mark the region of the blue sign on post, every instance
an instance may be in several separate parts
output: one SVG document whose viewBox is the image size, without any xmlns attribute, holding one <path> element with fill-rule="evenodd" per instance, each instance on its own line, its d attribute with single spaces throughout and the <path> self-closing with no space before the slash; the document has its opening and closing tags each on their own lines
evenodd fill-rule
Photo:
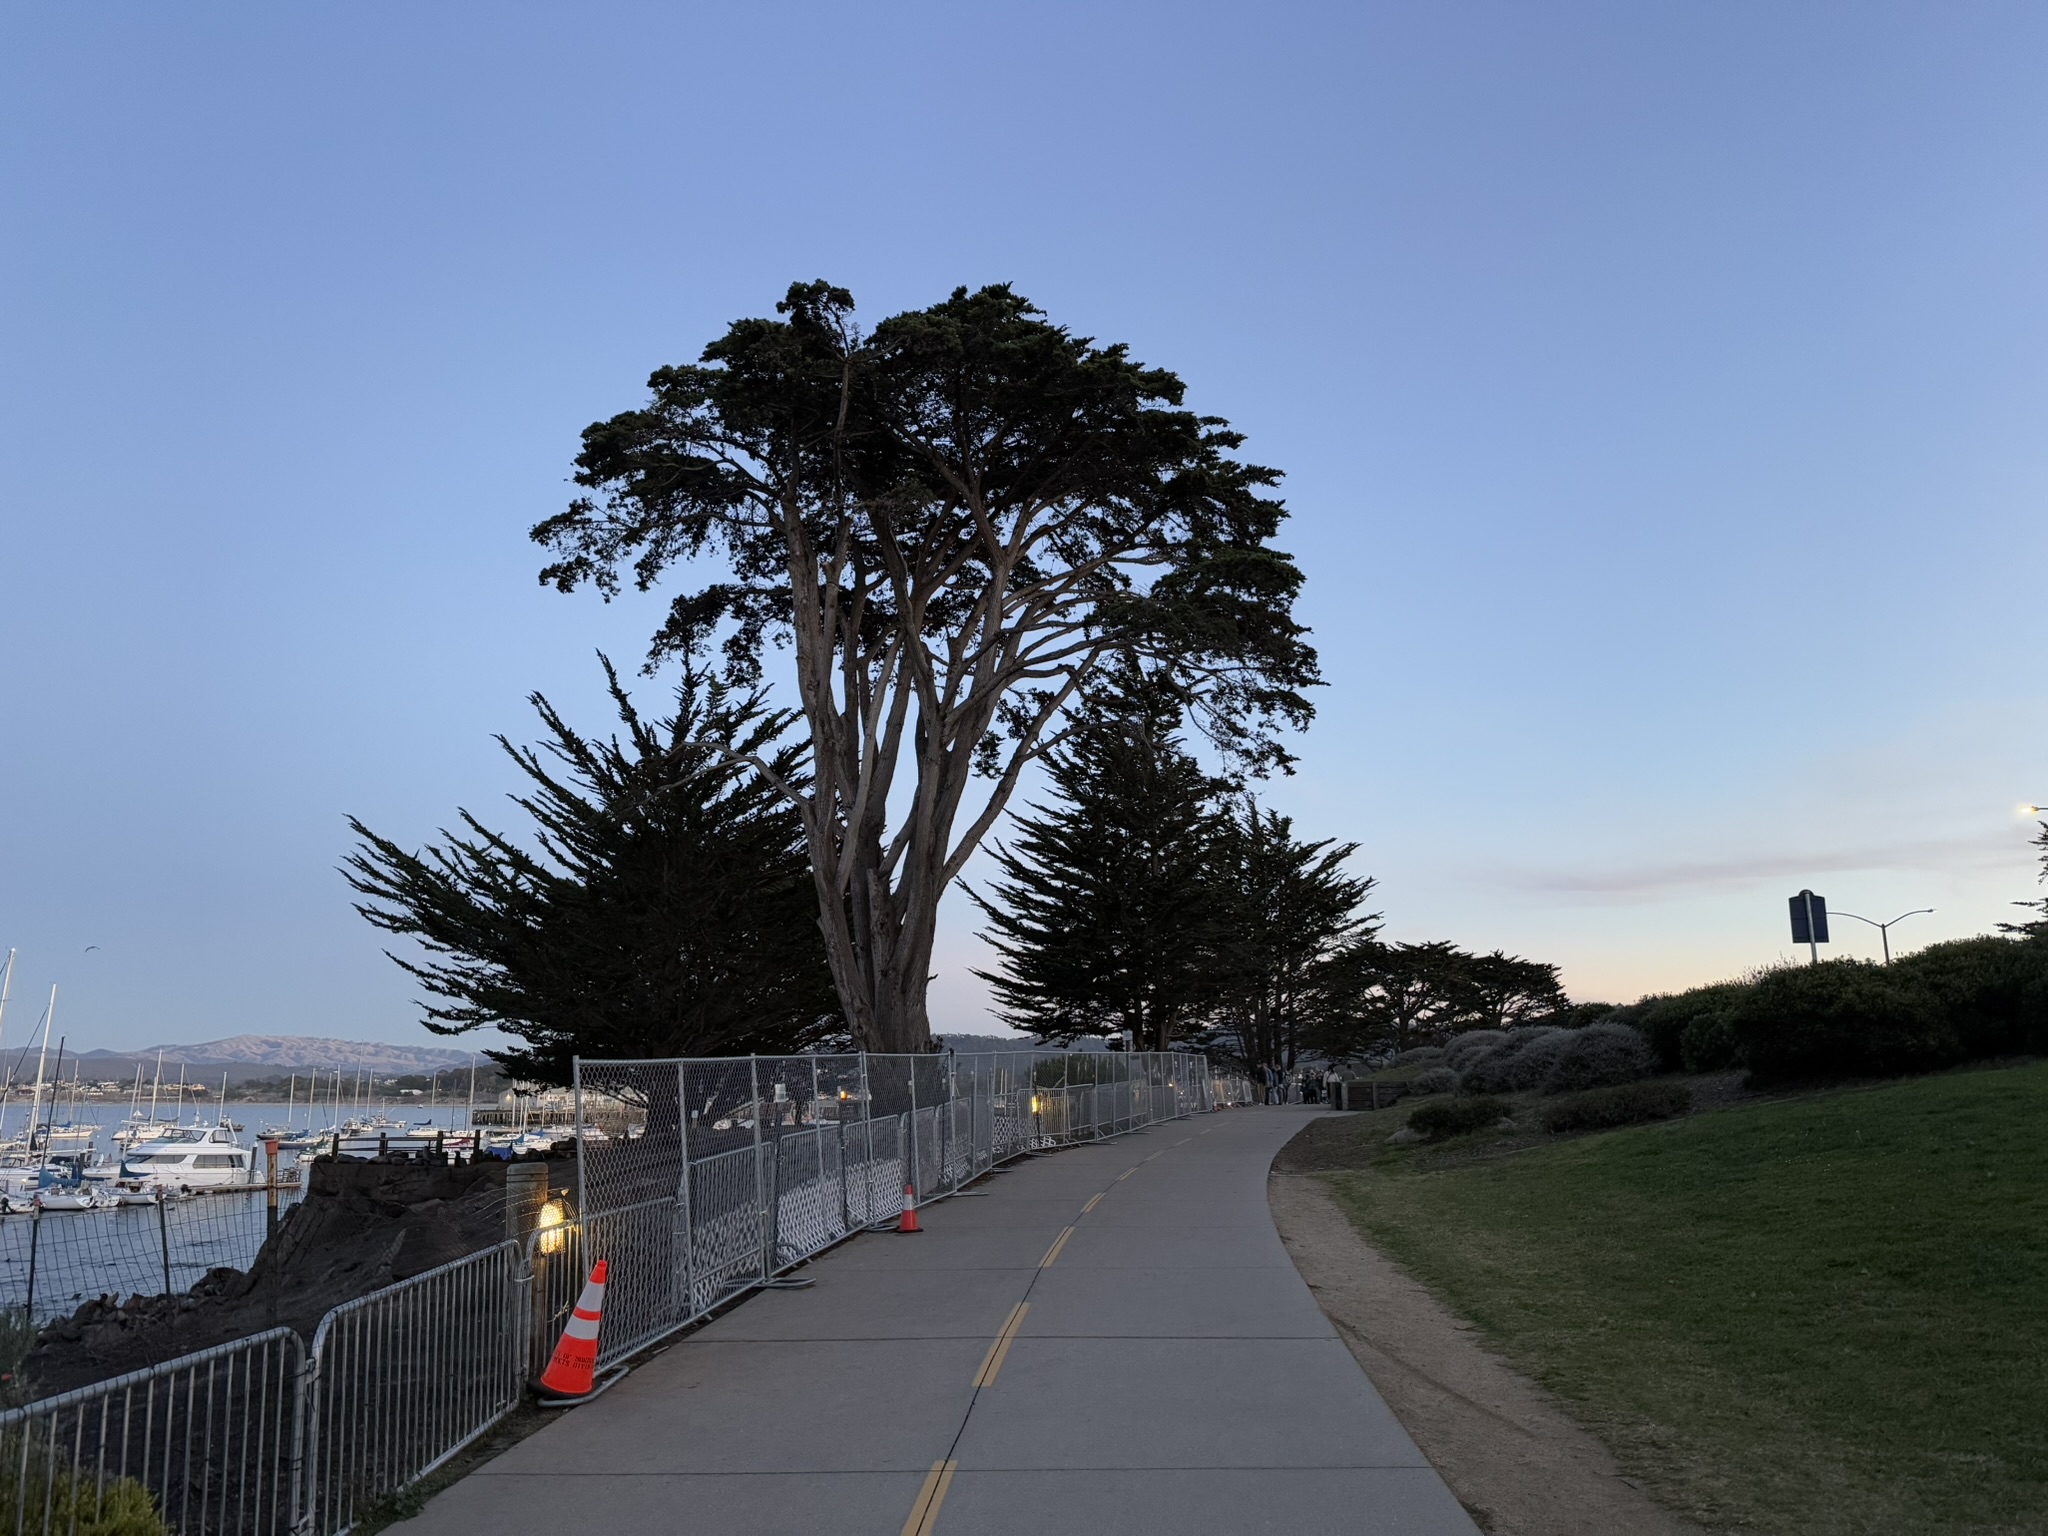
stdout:
<svg viewBox="0 0 2048 1536">
<path fill-rule="evenodd" d="M 1809 945 L 1813 960 L 1817 961 L 1817 944 L 1829 941 L 1825 899 L 1808 890 L 1803 890 L 1790 899 L 1792 934 L 1795 943 L 1805 942 Z"/>
</svg>

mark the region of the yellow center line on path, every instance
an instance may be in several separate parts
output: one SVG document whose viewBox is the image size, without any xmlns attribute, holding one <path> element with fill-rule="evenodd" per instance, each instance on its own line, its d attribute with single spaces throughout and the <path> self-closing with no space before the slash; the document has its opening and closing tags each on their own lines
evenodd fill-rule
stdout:
<svg viewBox="0 0 2048 1536">
<path fill-rule="evenodd" d="M 1092 1211 L 1103 1198 L 1107 1191 L 1096 1193 L 1082 1208 L 1081 1214 L 1085 1215 Z"/>
<path fill-rule="evenodd" d="M 934 1463 L 924 1482 L 900 1536 L 929 1536 L 957 1466 L 953 1459 Z"/>
<path fill-rule="evenodd" d="M 1029 1309 L 1029 1304 L 1020 1302 L 1012 1310 L 984 1358 L 971 1384 L 976 1390 L 993 1384 L 1019 1328 Z"/>
<path fill-rule="evenodd" d="M 1114 1182 L 1119 1182 L 1127 1178 L 1137 1171 L 1136 1166 L 1120 1174 Z"/>
<path fill-rule="evenodd" d="M 1040 1269 L 1049 1268 L 1056 1260 L 1072 1234 L 1074 1228 L 1068 1225 L 1054 1242 L 1039 1266 Z"/>
</svg>

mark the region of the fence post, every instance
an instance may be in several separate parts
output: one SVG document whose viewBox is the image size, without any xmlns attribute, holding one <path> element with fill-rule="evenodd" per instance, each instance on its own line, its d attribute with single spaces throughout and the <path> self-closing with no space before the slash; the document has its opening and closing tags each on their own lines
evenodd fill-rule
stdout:
<svg viewBox="0 0 2048 1536">
<path fill-rule="evenodd" d="M 312 1435 L 309 1399 L 311 1388 L 310 1362 L 303 1342 L 294 1336 L 288 1346 L 296 1360 L 291 1383 L 292 1402 L 288 1486 L 289 1491 L 288 1530 L 295 1533 L 310 1532 L 312 1524 L 310 1489 L 304 1476 L 308 1448 Z"/>
<path fill-rule="evenodd" d="M 31 1215 L 31 1241 L 27 1280 L 24 1324 L 33 1333 L 34 1325 L 33 1305 L 37 1266 L 37 1258 L 42 1211 L 38 1203 Z"/>
<path fill-rule="evenodd" d="M 695 1310 L 694 1271 L 694 1225 L 692 1180 L 689 1155 L 688 1123 L 690 1116 L 686 1062 L 679 1059 L 676 1064 L 678 1080 L 678 1132 L 680 1155 L 677 1201 L 682 1217 L 683 1241 L 683 1277 L 684 1297 L 680 1315 L 686 1316 Z M 579 1220 L 583 1215 L 583 1209 L 579 1203 Z"/>
<path fill-rule="evenodd" d="M 940 1134 L 940 1158 L 939 1181 L 942 1186 L 947 1182 L 949 1167 L 952 1163 L 953 1141 L 953 1115 L 956 1085 L 954 1080 L 953 1057 L 949 1050 L 943 1064 L 946 1069 L 940 1084 L 944 1107 L 938 1118 Z"/>
<path fill-rule="evenodd" d="M 579 1219 L 588 1208 L 586 1197 L 585 1158 L 585 1148 L 583 1135 L 583 1105 L 581 1087 L 581 1055 L 572 1056 L 572 1082 L 574 1109 L 576 1120 L 575 1135 L 577 1150 L 577 1212 Z"/>
<path fill-rule="evenodd" d="M 918 1186 L 921 1169 L 918 1158 L 916 1074 L 917 1056 L 906 1056 L 909 1087 L 909 1155 L 907 1171 L 907 1180 L 914 1199 L 921 1199 L 924 1192 Z"/>
<path fill-rule="evenodd" d="M 159 1189 L 156 1204 L 159 1218 L 160 1244 L 163 1271 L 164 1287 L 163 1294 L 167 1297 L 172 1294 L 170 1264 L 168 1248 L 167 1218 L 166 1209 L 168 1201 L 168 1190 Z"/>
<path fill-rule="evenodd" d="M 763 1149 L 762 1144 L 760 1086 L 757 1055 L 750 1055 L 750 1077 L 752 1096 L 750 1119 L 753 1130 L 754 1169 L 756 1189 L 757 1212 L 762 1226 L 764 1265 L 761 1278 L 764 1282 L 770 1277 L 765 1262 L 767 1245 L 770 1240 L 766 1235 L 768 1224 L 762 1165 Z"/>
</svg>

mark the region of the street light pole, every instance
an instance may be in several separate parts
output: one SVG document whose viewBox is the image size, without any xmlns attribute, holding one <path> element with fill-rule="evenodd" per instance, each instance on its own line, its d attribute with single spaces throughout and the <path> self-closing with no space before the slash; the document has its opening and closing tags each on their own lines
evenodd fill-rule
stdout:
<svg viewBox="0 0 2048 1536">
<path fill-rule="evenodd" d="M 1864 922 L 1879 929 L 1883 946 L 1884 962 L 1888 967 L 1890 960 L 1888 938 L 1888 928 L 1909 916 L 1933 913 L 1934 909 L 1915 909 L 1884 922 L 1880 922 L 1837 909 L 1835 916 L 1846 916 Z"/>
</svg>

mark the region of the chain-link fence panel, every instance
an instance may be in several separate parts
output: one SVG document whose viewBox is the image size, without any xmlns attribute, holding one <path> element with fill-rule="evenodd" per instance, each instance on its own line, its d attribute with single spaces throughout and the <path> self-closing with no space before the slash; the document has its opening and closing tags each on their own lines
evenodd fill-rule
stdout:
<svg viewBox="0 0 2048 1536">
<path fill-rule="evenodd" d="M 87 1209 L 37 1209 L 0 1215 L 0 1307 L 19 1312 L 38 1324 L 72 1313 L 81 1303 L 103 1295 L 123 1298 L 184 1293 L 214 1268 L 248 1269 L 270 1233 L 286 1218 L 302 1196 L 297 1185 L 270 1190 L 259 1186 L 193 1192 L 186 1196 L 154 1191 Z"/>
</svg>

